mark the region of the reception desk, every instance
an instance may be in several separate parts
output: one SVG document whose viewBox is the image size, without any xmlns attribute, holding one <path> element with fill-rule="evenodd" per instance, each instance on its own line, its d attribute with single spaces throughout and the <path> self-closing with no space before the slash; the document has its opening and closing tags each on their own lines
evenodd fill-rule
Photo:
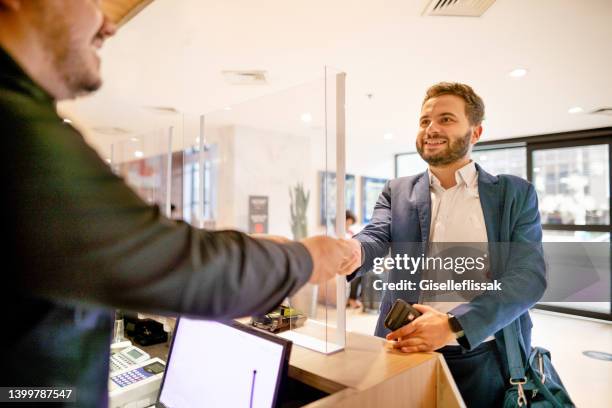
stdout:
<svg viewBox="0 0 612 408">
<path fill-rule="evenodd" d="M 290 358 L 289 377 L 311 387 L 329 394 L 304 406 L 310 408 L 337 407 L 355 408 L 360 407 L 442 407 L 446 408 L 465 407 L 462 399 L 442 355 L 438 353 L 425 353 L 405 354 L 385 347 L 386 340 L 377 337 L 348 332 L 346 336 L 346 346 L 344 350 L 330 355 L 318 353 L 294 344 Z"/>
<path fill-rule="evenodd" d="M 357 333 L 346 332 L 346 349 L 333 354 L 327 355 L 293 344 L 290 358 L 287 389 L 284 393 L 284 399 L 291 402 L 285 406 L 295 407 L 294 390 L 302 396 L 296 400 L 304 402 L 299 405 L 309 408 L 338 407 L 356 408 L 363 407 L 427 407 L 459 408 L 465 406 L 458 390 L 442 355 L 434 352 L 406 354 L 387 348 L 385 339 Z M 166 343 L 154 346 L 142 348 L 153 357 L 167 358 L 168 348 Z M 295 331 L 316 336 L 321 332 L 315 323 L 307 322 L 304 326 Z M 241 319 L 243 323 L 247 323 L 249 319 Z M 328 330 L 326 334 L 334 334 Z"/>
</svg>

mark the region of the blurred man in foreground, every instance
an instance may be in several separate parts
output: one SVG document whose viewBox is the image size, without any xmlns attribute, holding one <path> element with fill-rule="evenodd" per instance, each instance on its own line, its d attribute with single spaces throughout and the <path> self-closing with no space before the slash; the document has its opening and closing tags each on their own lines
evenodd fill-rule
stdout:
<svg viewBox="0 0 612 408">
<path fill-rule="evenodd" d="M 0 131 L 8 148 L 8 159 L 3 161 L 3 185 L 8 193 L 8 208 L 3 213 L 13 239 L 5 248 L 5 264 L 14 266 L 4 272 L 3 295 L 6 313 L 0 355 L 3 365 L 1 386 L 76 387 L 78 406 L 106 405 L 109 347 L 112 324 L 112 308 L 116 307 L 156 313 L 182 314 L 219 319 L 266 313 L 307 282 L 320 283 L 332 278 L 350 251 L 346 242 L 326 237 L 312 237 L 299 242 L 281 243 L 273 240 L 255 239 L 235 231 L 214 232 L 195 229 L 184 223 L 170 220 L 160 214 L 158 208 L 147 205 L 115 175 L 72 127 L 64 123 L 54 110 L 57 101 L 94 91 L 101 86 L 99 50 L 106 38 L 114 34 L 115 28 L 101 13 L 98 0 L 0 0 Z"/>
</svg>

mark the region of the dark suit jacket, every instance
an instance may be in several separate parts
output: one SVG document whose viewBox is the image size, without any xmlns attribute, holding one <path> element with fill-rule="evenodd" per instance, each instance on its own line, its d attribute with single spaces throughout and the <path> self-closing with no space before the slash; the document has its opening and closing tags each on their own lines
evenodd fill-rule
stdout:
<svg viewBox="0 0 612 408">
<path fill-rule="evenodd" d="M 0 131 L 5 155 L 2 161 L 2 184 L 6 206 L 2 214 L 8 242 L 4 245 L 2 290 L 4 327 L 0 349 L 2 365 L 2 386 L 76 386 L 79 406 L 106 405 L 112 307 L 157 313 L 184 314 L 216 319 L 231 318 L 269 311 L 308 281 L 312 268 L 312 261 L 305 247 L 298 243 L 282 245 L 267 241 L 254 239 L 235 231 L 214 232 L 192 228 L 186 223 L 172 221 L 162 216 L 157 207 L 147 205 L 119 178 L 115 176 L 76 130 L 61 120 L 50 96 L 27 76 L 8 54 L 0 48 Z"/>
<path fill-rule="evenodd" d="M 502 292 L 487 292 L 460 306 L 450 312 L 457 317 L 466 335 L 460 343 L 468 349 L 473 349 L 489 336 L 494 334 L 502 351 L 504 351 L 501 329 L 518 318 L 522 344 L 527 351 L 530 346 L 530 335 L 532 324 L 527 310 L 541 298 L 546 287 L 545 266 L 541 245 L 542 234 L 536 193 L 532 185 L 523 179 L 508 175 L 492 176 L 476 164 L 478 172 L 478 189 L 486 226 L 493 277 L 502 283 Z M 427 246 L 430 233 L 431 211 L 431 201 L 428 172 L 413 176 L 398 178 L 387 182 L 374 209 L 372 220 L 355 238 L 361 242 L 364 255 L 364 264 L 352 277 L 372 269 L 374 257 L 384 256 L 391 250 L 392 255 L 405 253 L 418 257 Z M 389 332 L 382 323 L 397 294 L 387 291 L 383 297 L 376 335 L 383 337 Z M 390 283 L 407 277 L 405 271 L 391 270 L 389 276 Z M 402 295 L 410 302 L 417 302 L 419 294 L 418 290 Z M 412 278 L 418 281 L 420 274 L 416 273 Z"/>
</svg>

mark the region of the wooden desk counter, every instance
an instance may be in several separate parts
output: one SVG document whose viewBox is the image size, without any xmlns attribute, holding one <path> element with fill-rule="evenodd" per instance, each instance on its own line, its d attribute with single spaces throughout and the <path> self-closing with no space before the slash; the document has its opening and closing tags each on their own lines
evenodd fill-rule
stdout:
<svg viewBox="0 0 612 408">
<path fill-rule="evenodd" d="M 327 397 L 307 405 L 309 408 L 332 407 L 378 407 L 382 406 L 397 407 L 465 407 L 442 355 L 438 353 L 422 353 L 406 354 L 385 348 L 385 340 L 377 337 L 347 332 L 346 337 L 346 346 L 344 350 L 330 355 L 319 353 L 299 346 L 294 343 L 290 359 L 289 376 L 301 382 L 331 394 Z"/>
<path fill-rule="evenodd" d="M 461 408 L 465 406 L 458 391 L 442 355 L 438 353 L 421 353 L 405 354 L 385 347 L 386 340 L 380 338 L 351 332 L 346 332 L 346 348 L 331 355 L 327 355 L 293 344 L 289 365 L 289 376 L 298 381 L 325 392 L 331 395 L 304 406 L 308 408 L 341 407 L 351 408 L 370 407 L 424 407 Z M 307 322 L 305 326 L 294 330 L 322 340 L 326 335 L 330 340 L 334 335 L 333 329 Z M 168 351 L 168 344 L 162 344 L 142 348 L 150 354 L 166 360 Z M 248 324 L 248 319 L 240 319 L 243 323 Z"/>
</svg>

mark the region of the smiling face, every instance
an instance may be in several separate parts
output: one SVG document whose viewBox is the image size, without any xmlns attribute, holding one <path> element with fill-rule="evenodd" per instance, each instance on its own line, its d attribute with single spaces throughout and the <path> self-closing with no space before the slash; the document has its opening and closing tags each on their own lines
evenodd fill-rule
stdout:
<svg viewBox="0 0 612 408">
<path fill-rule="evenodd" d="M 97 52 L 106 38 L 114 34 L 116 28 L 103 15 L 100 9 L 100 0 L 47 0 L 39 2 L 32 2 L 30 12 L 37 31 L 38 39 L 43 43 L 46 54 L 59 78 L 64 89 L 63 95 L 54 95 L 60 99 L 94 91 L 101 86 L 100 61 Z"/>
<path fill-rule="evenodd" d="M 466 103 L 460 96 L 445 94 L 427 100 L 423 105 L 419 122 L 419 129 L 416 140 L 416 148 L 421 157 L 431 166 L 445 166 L 461 160 L 468 157 L 472 145 L 476 143 L 480 136 L 481 126 L 471 125 L 466 114 Z"/>
</svg>

